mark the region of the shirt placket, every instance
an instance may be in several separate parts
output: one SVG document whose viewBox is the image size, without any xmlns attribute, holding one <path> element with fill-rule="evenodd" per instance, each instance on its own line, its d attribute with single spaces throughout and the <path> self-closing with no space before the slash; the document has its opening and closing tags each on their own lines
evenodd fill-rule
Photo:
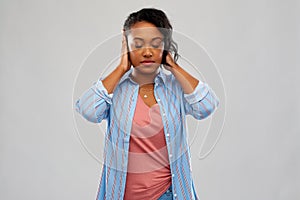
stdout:
<svg viewBox="0 0 300 200">
<path fill-rule="evenodd" d="M 163 85 L 158 85 L 160 84 L 155 83 L 154 88 L 154 95 L 157 102 L 160 108 L 161 113 L 162 117 L 162 121 L 164 126 L 165 139 L 166 139 L 168 153 L 170 165 L 171 174 L 172 178 L 172 183 L 176 183 L 175 182 L 174 180 L 175 176 L 172 163 L 173 158 L 172 158 L 173 156 L 171 144 L 171 136 L 170 131 L 168 128 L 168 121 L 165 109 L 165 106 L 161 100 L 161 99 L 160 95 L 163 96 L 163 94 L 159 94 L 158 89 L 158 87 L 163 87 Z M 175 184 L 172 184 L 173 197 L 176 198 L 177 196 L 175 186 Z M 166 102 L 166 101 L 167 100 L 163 101 Z"/>
</svg>

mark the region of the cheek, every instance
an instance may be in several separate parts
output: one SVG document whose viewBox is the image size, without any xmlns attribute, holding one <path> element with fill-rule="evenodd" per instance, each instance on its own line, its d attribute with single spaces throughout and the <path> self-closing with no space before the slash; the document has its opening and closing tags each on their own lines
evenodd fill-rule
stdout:
<svg viewBox="0 0 300 200">
<path fill-rule="evenodd" d="M 159 53 L 159 57 L 162 57 L 163 55 L 164 50 L 162 48 Z"/>
<path fill-rule="evenodd" d="M 130 51 L 130 59 L 135 60 L 138 58 L 138 53 L 135 51 Z"/>
<path fill-rule="evenodd" d="M 131 51 L 129 55 L 130 55 L 130 60 L 132 65 L 135 66 L 139 65 L 138 53 L 134 51 Z"/>
<path fill-rule="evenodd" d="M 163 49 L 159 50 L 158 50 L 156 54 L 157 55 L 157 59 L 161 60 L 163 56 Z"/>
</svg>

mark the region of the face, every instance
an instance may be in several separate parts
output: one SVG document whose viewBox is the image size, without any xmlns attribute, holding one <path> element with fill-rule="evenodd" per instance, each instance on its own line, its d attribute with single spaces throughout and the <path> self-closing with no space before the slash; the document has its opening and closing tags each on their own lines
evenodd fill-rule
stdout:
<svg viewBox="0 0 300 200">
<path fill-rule="evenodd" d="M 130 59 L 132 64 L 136 70 L 138 70 L 143 73 L 149 73 L 157 71 L 161 63 L 162 59 L 163 51 L 164 47 L 163 36 L 159 30 L 156 26 L 150 23 L 142 21 L 135 24 L 131 27 L 128 37 L 128 43 L 130 55 Z"/>
</svg>

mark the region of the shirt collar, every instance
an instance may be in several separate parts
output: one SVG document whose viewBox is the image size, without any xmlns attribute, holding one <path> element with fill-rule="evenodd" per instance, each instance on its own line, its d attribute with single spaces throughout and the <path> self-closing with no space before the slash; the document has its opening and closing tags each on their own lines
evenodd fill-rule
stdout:
<svg viewBox="0 0 300 200">
<path fill-rule="evenodd" d="M 166 80 L 166 74 L 163 72 L 162 67 L 159 70 L 159 72 L 156 77 L 155 76 L 154 82 L 159 84 L 160 83 L 165 84 Z M 132 80 L 131 75 L 131 74 L 133 70 L 133 68 L 132 68 L 126 72 L 121 78 L 119 82 L 119 84 L 120 84 L 126 80 L 133 81 L 131 82 L 136 83 Z"/>
</svg>

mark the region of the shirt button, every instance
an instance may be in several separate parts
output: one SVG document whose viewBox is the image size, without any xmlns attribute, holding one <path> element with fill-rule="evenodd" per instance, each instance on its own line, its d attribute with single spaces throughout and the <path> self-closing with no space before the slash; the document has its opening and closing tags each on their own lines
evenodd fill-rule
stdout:
<svg viewBox="0 0 300 200">
<path fill-rule="evenodd" d="M 172 178 L 173 177 L 176 175 L 172 174 Z"/>
<path fill-rule="evenodd" d="M 169 134 L 165 134 L 168 136 L 169 136 Z"/>
<path fill-rule="evenodd" d="M 157 101 L 159 102 L 160 100 L 158 97 Z"/>
<path fill-rule="evenodd" d="M 172 157 L 172 154 L 168 155 L 171 157 Z"/>
<path fill-rule="evenodd" d="M 175 199 L 177 196 L 176 192 L 174 195 Z"/>
</svg>

